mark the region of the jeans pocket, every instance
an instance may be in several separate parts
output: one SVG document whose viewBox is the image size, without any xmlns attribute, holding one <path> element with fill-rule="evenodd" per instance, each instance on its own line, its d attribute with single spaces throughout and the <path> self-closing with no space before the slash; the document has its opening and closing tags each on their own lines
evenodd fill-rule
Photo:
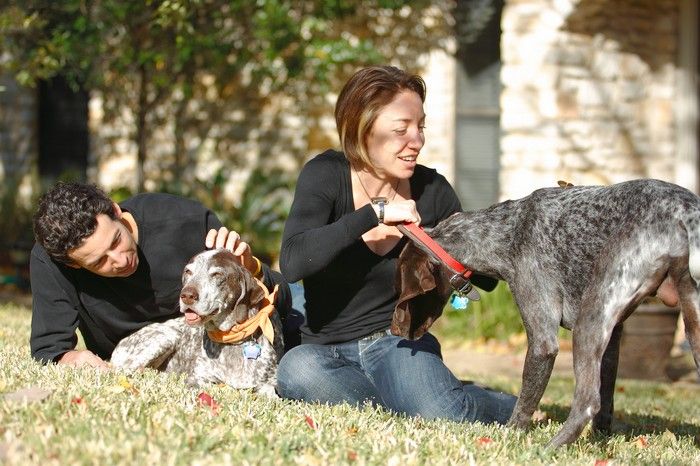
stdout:
<svg viewBox="0 0 700 466">
<path fill-rule="evenodd" d="M 361 357 L 364 353 L 367 350 L 373 345 L 380 340 L 377 338 L 375 339 L 362 339 L 358 341 L 358 355 Z"/>
<path fill-rule="evenodd" d="M 372 334 L 359 340 L 358 341 L 358 353 L 360 357 L 370 348 L 376 344 L 376 343 L 390 335 L 390 331 L 388 330 L 379 331 Z"/>
</svg>

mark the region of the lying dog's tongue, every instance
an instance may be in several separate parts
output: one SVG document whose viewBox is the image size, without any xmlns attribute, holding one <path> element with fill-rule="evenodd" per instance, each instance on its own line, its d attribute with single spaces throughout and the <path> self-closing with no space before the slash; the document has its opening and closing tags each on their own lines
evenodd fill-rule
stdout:
<svg viewBox="0 0 700 466">
<path fill-rule="evenodd" d="M 201 317 L 194 311 L 190 309 L 185 309 L 184 314 L 185 322 L 189 325 L 195 325 L 201 322 Z"/>
</svg>

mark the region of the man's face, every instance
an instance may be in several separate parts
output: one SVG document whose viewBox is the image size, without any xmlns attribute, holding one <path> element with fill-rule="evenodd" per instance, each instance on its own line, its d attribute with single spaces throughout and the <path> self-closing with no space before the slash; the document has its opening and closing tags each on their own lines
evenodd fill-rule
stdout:
<svg viewBox="0 0 700 466">
<path fill-rule="evenodd" d="M 72 261 L 71 267 L 83 268 L 91 272 L 104 277 L 128 277 L 136 271 L 139 262 L 136 243 L 131 233 L 122 222 L 121 217 L 114 220 L 104 214 L 97 215 L 97 227 L 94 233 L 85 239 L 81 245 L 67 254 Z"/>
</svg>

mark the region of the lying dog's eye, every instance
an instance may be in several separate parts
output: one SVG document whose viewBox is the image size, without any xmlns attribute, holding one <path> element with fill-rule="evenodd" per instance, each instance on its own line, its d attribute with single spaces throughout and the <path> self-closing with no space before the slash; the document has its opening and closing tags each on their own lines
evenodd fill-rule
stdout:
<svg viewBox="0 0 700 466">
<path fill-rule="evenodd" d="M 223 275 L 223 273 L 219 271 L 212 271 L 214 272 L 210 272 L 210 277 L 218 279 L 222 277 Z"/>
<path fill-rule="evenodd" d="M 191 270 L 187 269 L 186 268 L 183 272 L 182 279 L 183 283 L 188 277 L 190 277 L 192 274 Z"/>
</svg>

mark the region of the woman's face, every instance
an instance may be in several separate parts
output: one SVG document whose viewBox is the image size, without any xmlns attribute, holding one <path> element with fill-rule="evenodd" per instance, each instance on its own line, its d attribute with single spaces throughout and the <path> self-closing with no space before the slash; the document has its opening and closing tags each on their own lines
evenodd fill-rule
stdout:
<svg viewBox="0 0 700 466">
<path fill-rule="evenodd" d="M 370 158 L 379 176 L 403 179 L 409 178 L 413 175 L 418 155 L 425 142 L 423 131 L 425 118 L 422 102 L 418 94 L 409 90 L 403 90 L 391 102 L 380 110 L 374 123 L 370 130 L 366 140 L 366 147 Z"/>
</svg>

